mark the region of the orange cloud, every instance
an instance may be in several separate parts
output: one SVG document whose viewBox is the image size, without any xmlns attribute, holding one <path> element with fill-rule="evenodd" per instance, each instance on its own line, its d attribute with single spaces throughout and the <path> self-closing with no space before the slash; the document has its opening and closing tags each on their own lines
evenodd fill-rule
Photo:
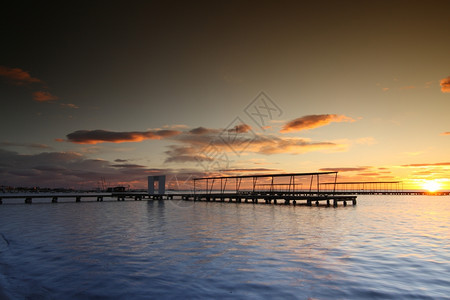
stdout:
<svg viewBox="0 0 450 300">
<path fill-rule="evenodd" d="M 173 140 L 184 145 L 169 145 L 169 150 L 164 153 L 167 154 L 166 162 L 195 162 L 210 161 L 213 156 L 220 156 L 230 152 L 241 153 L 255 153 L 267 155 L 280 154 L 291 154 L 293 155 L 316 151 L 325 152 L 337 152 L 346 151 L 350 144 L 346 141 L 312 141 L 309 139 L 257 134 L 252 131 L 250 126 L 245 124 L 240 124 L 228 129 L 215 129 L 199 127 L 184 132 L 176 136 Z"/>
<path fill-rule="evenodd" d="M 33 98 L 35 101 L 42 102 L 58 100 L 59 98 L 46 91 L 35 91 L 37 92 L 33 92 Z"/>
<path fill-rule="evenodd" d="M 180 131 L 170 130 L 147 131 L 143 132 L 115 132 L 103 130 L 78 130 L 67 135 L 67 141 L 80 144 L 95 144 L 108 142 L 112 143 L 135 142 L 139 142 L 144 140 L 155 139 L 161 139 L 171 137 L 177 135 L 181 133 Z"/>
<path fill-rule="evenodd" d="M 378 176 L 381 174 L 374 172 L 367 172 L 365 173 L 359 173 L 356 175 L 361 176 Z"/>
<path fill-rule="evenodd" d="M 439 166 L 450 166 L 450 162 L 443 162 L 439 163 L 428 163 L 416 164 L 412 164 L 402 165 L 402 167 L 422 167 Z"/>
<path fill-rule="evenodd" d="M 253 140 L 247 149 L 250 152 L 258 153 L 268 155 L 285 153 L 286 154 L 301 154 L 314 151 L 328 151 L 335 152 L 344 151 L 347 149 L 348 145 L 331 142 L 312 142 L 306 139 L 294 138 L 275 138 L 269 139 L 259 139 Z"/>
<path fill-rule="evenodd" d="M 8 82 L 12 84 L 20 86 L 35 83 L 39 83 L 41 86 L 41 88 L 47 89 L 45 83 L 41 80 L 37 78 L 32 77 L 28 72 L 23 70 L 19 68 L 9 68 L 4 66 L 0 66 L 0 77 L 2 77 Z M 47 91 L 36 91 L 32 93 L 33 99 L 38 102 L 44 102 L 58 100 L 58 97 L 54 95 Z"/>
<path fill-rule="evenodd" d="M 27 72 L 19 68 L 9 68 L 4 66 L 0 66 L 0 76 L 4 78 L 10 82 L 11 83 L 17 85 L 22 85 L 32 83 L 42 83 L 41 79 L 34 78 Z"/>
<path fill-rule="evenodd" d="M 450 93 L 450 76 L 447 77 L 440 80 L 441 91 L 444 93 Z"/>
<path fill-rule="evenodd" d="M 407 90 L 414 89 L 417 87 L 413 86 L 404 86 L 399 88 L 401 89 L 399 90 Z"/>
<path fill-rule="evenodd" d="M 306 130 L 324 126 L 332 122 L 354 122 L 355 120 L 351 118 L 344 115 L 328 114 L 324 114 L 322 115 L 309 115 L 298 118 L 288 122 L 289 123 L 285 124 L 280 132 L 284 133 L 288 132 Z"/>
<path fill-rule="evenodd" d="M 442 133 L 440 134 L 442 135 L 450 135 L 450 132 L 444 132 Z"/>
<path fill-rule="evenodd" d="M 373 167 L 342 167 L 338 168 L 322 168 L 318 171 L 327 172 L 357 172 L 366 171 L 372 168 Z"/>
</svg>

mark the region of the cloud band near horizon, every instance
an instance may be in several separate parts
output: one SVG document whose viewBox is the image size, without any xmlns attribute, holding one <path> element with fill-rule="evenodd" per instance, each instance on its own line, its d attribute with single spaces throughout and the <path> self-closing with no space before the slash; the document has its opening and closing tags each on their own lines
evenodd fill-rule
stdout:
<svg viewBox="0 0 450 300">
<path fill-rule="evenodd" d="M 74 143 L 81 144 L 95 144 L 108 142 L 111 143 L 136 142 L 147 140 L 158 140 L 170 137 L 175 136 L 181 133 L 180 131 L 172 130 L 161 130 L 145 131 L 141 132 L 137 131 L 129 132 L 117 132 L 102 130 L 78 130 L 67 135 L 67 141 Z"/>
</svg>

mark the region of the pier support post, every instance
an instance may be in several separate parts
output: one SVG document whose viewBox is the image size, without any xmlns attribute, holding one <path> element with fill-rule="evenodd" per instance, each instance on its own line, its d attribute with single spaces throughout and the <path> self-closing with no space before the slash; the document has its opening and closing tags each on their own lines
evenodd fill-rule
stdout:
<svg viewBox="0 0 450 300">
<path fill-rule="evenodd" d="M 337 207 L 337 201 L 335 198 L 333 201 L 333 207 Z"/>
<path fill-rule="evenodd" d="M 32 204 L 32 198 L 30 197 L 26 197 L 25 202 L 27 204 Z"/>
<path fill-rule="evenodd" d="M 98 203 L 99 202 L 103 201 L 103 197 L 102 196 L 98 196 L 97 199 Z"/>
<path fill-rule="evenodd" d="M 2 199 L 1 197 L 0 200 L 0 204 L 3 204 Z"/>
<path fill-rule="evenodd" d="M 315 205 L 316 203 L 316 206 L 319 206 L 319 201 L 316 201 Z"/>
<path fill-rule="evenodd" d="M 356 205 L 356 199 L 353 199 L 352 201 L 353 205 Z"/>
<path fill-rule="evenodd" d="M 331 200 L 327 199 L 327 207 L 331 206 L 330 205 L 330 201 Z"/>
<path fill-rule="evenodd" d="M 293 204 L 295 207 L 296 204 L 296 200 L 293 200 Z"/>
<path fill-rule="evenodd" d="M 345 206 L 347 206 L 347 203 L 345 199 L 343 202 L 344 207 Z"/>
<path fill-rule="evenodd" d="M 76 202 L 81 202 L 81 197 L 79 196 L 76 197 Z"/>
<path fill-rule="evenodd" d="M 311 199 L 307 199 L 307 204 L 308 206 L 312 206 L 312 202 Z"/>
<path fill-rule="evenodd" d="M 53 197 L 52 199 L 52 203 L 57 203 L 58 201 L 58 197 Z"/>
</svg>

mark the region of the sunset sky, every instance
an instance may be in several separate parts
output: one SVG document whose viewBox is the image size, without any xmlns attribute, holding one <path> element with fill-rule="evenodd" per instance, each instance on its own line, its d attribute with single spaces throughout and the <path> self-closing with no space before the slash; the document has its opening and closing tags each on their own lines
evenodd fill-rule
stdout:
<svg viewBox="0 0 450 300">
<path fill-rule="evenodd" d="M 97 188 L 102 177 L 110 185 L 129 185 L 133 188 L 145 188 L 147 175 L 166 174 L 180 181 L 197 176 L 328 171 L 339 171 L 339 181 L 403 181 L 405 188 L 422 189 L 427 182 L 434 181 L 442 190 L 450 189 L 450 1 L 308 1 L 157 1 L 11 1 L 2 5 L 0 63 L 1 132 L 0 137 L 0 185 L 86 188 Z"/>
</svg>

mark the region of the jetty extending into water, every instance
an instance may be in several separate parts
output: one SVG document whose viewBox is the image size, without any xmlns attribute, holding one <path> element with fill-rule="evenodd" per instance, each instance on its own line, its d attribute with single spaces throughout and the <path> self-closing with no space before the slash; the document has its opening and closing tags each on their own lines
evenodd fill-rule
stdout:
<svg viewBox="0 0 450 300">
<path fill-rule="evenodd" d="M 198 178 L 193 179 L 194 187 L 194 193 L 187 195 L 183 195 L 182 199 L 188 201 L 202 201 L 246 203 L 257 203 L 276 204 L 280 203 L 288 205 L 305 204 L 311 206 L 314 202 L 317 206 L 322 203 L 336 207 L 340 201 L 345 207 L 348 200 L 355 206 L 357 196 L 353 195 L 335 195 L 335 189 L 323 191 L 320 190 L 321 186 L 320 181 L 323 176 L 337 180 L 337 172 L 314 172 L 312 173 L 299 173 L 277 174 L 255 175 L 234 176 L 212 177 Z M 308 185 L 309 187 L 303 188 Z"/>
<path fill-rule="evenodd" d="M 423 191 L 404 191 L 401 181 L 367 182 L 337 182 L 337 172 L 315 172 L 313 173 L 297 173 L 212 177 L 196 178 L 192 179 L 192 188 L 188 191 L 165 191 L 165 176 L 154 176 L 149 182 L 149 188 L 147 192 L 138 192 L 128 191 L 93 193 L 50 193 L 0 194 L 0 204 L 7 203 L 24 203 L 28 204 L 37 203 L 82 202 L 92 202 L 136 200 L 166 200 L 175 199 L 187 201 L 198 201 L 215 202 L 267 204 L 304 205 L 323 205 L 336 207 L 339 203 L 345 206 L 349 203 L 356 205 L 357 195 L 417 195 L 450 196 L 450 191 L 427 192 Z M 162 183 L 156 190 L 153 185 Z"/>
</svg>

